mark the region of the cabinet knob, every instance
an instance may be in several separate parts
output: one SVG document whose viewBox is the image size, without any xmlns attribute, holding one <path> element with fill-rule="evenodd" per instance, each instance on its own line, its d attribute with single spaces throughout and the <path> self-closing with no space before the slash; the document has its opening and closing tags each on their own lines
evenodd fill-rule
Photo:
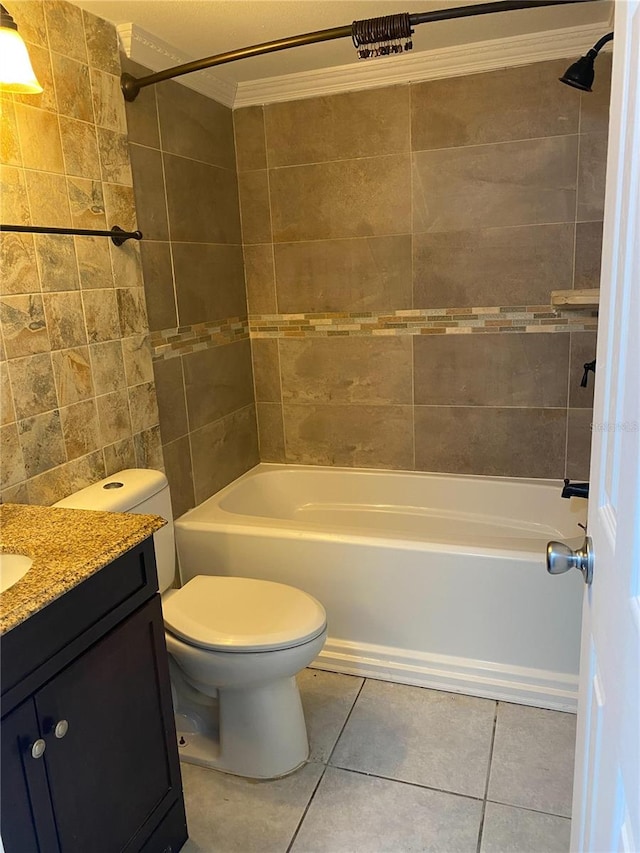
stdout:
<svg viewBox="0 0 640 853">
<path fill-rule="evenodd" d="M 57 722 L 54 728 L 54 734 L 56 738 L 60 739 L 64 738 L 68 731 L 69 725 L 67 719 L 62 719 Z"/>
<path fill-rule="evenodd" d="M 42 757 L 45 751 L 46 747 L 46 742 L 40 738 L 33 743 L 31 747 L 31 755 L 34 759 L 38 759 Z"/>
</svg>

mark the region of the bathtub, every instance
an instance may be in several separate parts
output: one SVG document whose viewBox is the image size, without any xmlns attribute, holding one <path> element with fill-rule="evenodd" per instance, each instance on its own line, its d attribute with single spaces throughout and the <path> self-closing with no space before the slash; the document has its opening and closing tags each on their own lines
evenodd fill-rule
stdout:
<svg viewBox="0 0 640 853">
<path fill-rule="evenodd" d="M 239 575 L 282 582 L 303 589 L 323 603 L 328 615 L 329 639 L 313 666 L 328 670 L 555 709 L 576 710 L 583 580 L 578 572 L 552 577 L 545 570 L 545 547 L 548 539 L 560 539 L 576 546 L 584 537 L 577 524 L 585 521 L 586 500 L 560 498 L 561 482 L 269 464 L 261 463 L 175 522 L 180 573 L 184 583 L 196 574 Z"/>
</svg>

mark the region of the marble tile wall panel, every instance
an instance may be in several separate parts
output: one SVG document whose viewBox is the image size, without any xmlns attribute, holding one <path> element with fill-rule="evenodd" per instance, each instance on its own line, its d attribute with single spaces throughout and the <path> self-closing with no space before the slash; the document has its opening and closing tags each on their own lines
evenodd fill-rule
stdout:
<svg viewBox="0 0 640 853">
<path fill-rule="evenodd" d="M 2 384 L 2 447 L 0 499 L 49 504 L 125 466 L 163 467 L 152 365 L 138 245 L 128 244 L 120 250 L 102 238 L 3 234 L 0 238 L 0 323 L 4 345 L 0 373 Z M 0 95 L 0 171 L 3 223 L 89 227 L 137 227 L 123 100 L 119 88 L 120 62 L 115 27 L 62 0 L 9 4 L 26 42 L 37 74 L 46 91 L 41 95 Z"/>
</svg>

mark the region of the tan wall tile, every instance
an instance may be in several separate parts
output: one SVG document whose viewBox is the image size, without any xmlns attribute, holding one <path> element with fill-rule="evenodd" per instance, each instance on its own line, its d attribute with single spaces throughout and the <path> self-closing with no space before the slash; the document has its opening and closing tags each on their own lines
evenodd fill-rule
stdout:
<svg viewBox="0 0 640 853">
<path fill-rule="evenodd" d="M 158 424 L 159 420 L 155 389 L 153 382 L 149 382 L 128 388 L 132 427 L 133 434 L 149 429 Z"/>
<path fill-rule="evenodd" d="M 505 408 L 449 406 L 415 406 L 416 470 L 454 473 L 560 479 L 564 464 L 566 409 Z"/>
<path fill-rule="evenodd" d="M 95 401 L 91 399 L 60 409 L 60 415 L 65 446 L 68 461 L 95 451 L 100 445 L 100 440 L 98 419 Z"/>
<path fill-rule="evenodd" d="M 0 427 L 0 487 L 3 491 L 3 500 L 5 499 L 4 490 L 24 480 L 26 476 L 24 461 L 19 441 L 17 425 L 14 423 Z"/>
<path fill-rule="evenodd" d="M 118 288 L 116 291 L 120 329 L 123 338 L 132 335 L 144 334 L 148 327 L 144 291 L 140 288 Z"/>
<path fill-rule="evenodd" d="M 375 237 L 278 244 L 274 246 L 277 278 L 278 304 L 280 311 L 296 313 L 305 312 L 398 310 L 412 307 L 411 280 L 412 269 L 411 248 L 411 235 Z"/>
<path fill-rule="evenodd" d="M 148 321 L 150 330 L 155 331 L 176 327 L 178 324 L 173 280 L 171 251 L 169 242 L 155 242 L 144 240 L 140 246 L 142 266 L 144 273 L 144 281 L 147 298 Z"/>
<path fill-rule="evenodd" d="M 144 288 L 141 255 L 141 246 L 136 240 L 130 240 L 118 248 L 109 240 L 109 247 L 111 258 L 111 265 L 113 272 L 113 283 L 116 287 L 135 288 Z"/>
<path fill-rule="evenodd" d="M 183 357 L 188 415 L 191 430 L 195 430 L 253 402 L 253 384 L 250 343 L 246 340 L 224 346 L 216 347 L 189 354 Z"/>
<path fill-rule="evenodd" d="M 58 405 L 56 395 L 51 357 L 49 353 L 41 354 L 15 359 L 9 362 L 9 370 L 16 414 L 19 420 L 55 409 Z"/>
<path fill-rule="evenodd" d="M 26 481 L 0 490 L 0 502 L 5 503 L 28 504 L 29 500 L 28 490 Z"/>
<path fill-rule="evenodd" d="M 105 449 L 105 463 L 108 469 L 112 469 L 106 454 L 106 445 L 124 441 L 130 438 L 132 434 L 128 395 L 126 390 L 119 390 L 96 398 L 102 444 Z M 135 467 L 135 457 L 133 453 L 132 460 Z"/>
<path fill-rule="evenodd" d="M 126 379 L 125 375 L 121 340 L 92 344 L 89 349 L 90 353 L 93 380 L 96 394 L 100 395 L 119 390 L 126 387 Z"/>
<path fill-rule="evenodd" d="M 195 506 L 194 488 L 189 439 L 187 435 L 162 446 L 167 476 L 171 493 L 173 515 L 175 519 Z"/>
<path fill-rule="evenodd" d="M 26 176 L 27 187 L 32 223 L 40 226 L 59 227 L 72 227 L 70 198 L 67 189 L 67 182 L 63 176 L 42 172 L 27 171 Z"/>
<path fill-rule="evenodd" d="M 574 480 L 589 480 L 592 433 L 593 411 L 589 408 L 585 409 L 571 408 L 568 410 L 567 455 L 565 476 Z"/>
<path fill-rule="evenodd" d="M 138 433 L 133 436 L 134 448 L 137 467 L 159 469 L 164 467 L 163 451 L 161 442 L 159 425 L 156 424 L 150 428 Z"/>
<path fill-rule="evenodd" d="M 501 226 L 574 221 L 577 136 L 565 136 L 481 146 L 424 151 L 414 154 L 414 228 L 419 231 L 449 231 Z"/>
<path fill-rule="evenodd" d="M 40 284 L 35 253 L 34 238 L 32 234 L 4 233 L 0 235 L 0 294 L 5 295 L 25 293 L 34 293 L 40 291 Z"/>
<path fill-rule="evenodd" d="M 16 23 L 23 39 L 36 45 L 48 48 L 48 39 L 44 0 L 12 0 L 10 12 Z"/>
<path fill-rule="evenodd" d="M 257 402 L 256 407 L 260 457 L 260 461 L 282 463 L 286 461 L 283 417 L 282 406 L 278 403 L 265 403 Z"/>
<path fill-rule="evenodd" d="M 410 170 L 408 154 L 275 169 L 270 170 L 270 179 L 274 242 L 411 233 L 410 191 Z"/>
<path fill-rule="evenodd" d="M 82 298 L 88 341 L 92 343 L 114 340 L 121 337 L 115 291 L 111 289 L 83 291 Z"/>
<path fill-rule="evenodd" d="M 466 307 L 544 304 L 549 301 L 551 290 L 571 289 L 573 270 L 574 224 L 555 224 L 516 227 L 492 228 L 436 233 L 420 233 L 413 236 L 414 307 Z"/>
<path fill-rule="evenodd" d="M 5 425 L 16 420 L 15 410 L 10 382 L 8 364 L 5 360 L 0 363 L 0 425 Z"/>
<path fill-rule="evenodd" d="M 126 133 L 127 129 L 125 107 L 125 103 L 120 86 L 120 80 L 118 75 L 106 73 L 95 68 L 90 68 L 91 87 L 93 98 L 93 107 L 97 126 L 105 128 L 122 133 Z"/>
<path fill-rule="evenodd" d="M 16 116 L 15 104 L 11 101 L 0 100 L 0 162 L 6 165 L 22 166 L 22 157 L 18 135 L 18 128 Z"/>
<path fill-rule="evenodd" d="M 30 479 L 27 484 L 28 498 L 28 503 L 43 505 L 50 505 L 61 499 L 71 493 L 71 488 L 68 470 L 66 465 L 61 465 L 56 467 Z"/>
<path fill-rule="evenodd" d="M 154 371 L 161 433 L 163 444 L 168 444 L 187 434 L 189 430 L 188 426 L 182 365 L 182 359 L 179 357 L 170 359 L 156 361 L 153 366 Z"/>
<path fill-rule="evenodd" d="M 271 242 L 272 237 L 269 192 L 269 180 L 267 170 L 242 172 L 238 176 L 238 183 L 240 202 L 243 242 L 246 244 Z"/>
<path fill-rule="evenodd" d="M 596 77 L 592 92 L 580 94 L 581 105 L 580 126 L 581 133 L 608 132 L 612 65 L 612 53 L 604 52 L 599 55 L 596 65 Z"/>
<path fill-rule="evenodd" d="M 122 344 L 126 378 L 129 386 L 153 382 L 154 376 L 150 344 L 148 334 L 123 338 Z"/>
<path fill-rule="evenodd" d="M 413 469 L 413 418 L 411 406 L 328 404 L 304 405 L 288 403 L 283 406 L 287 463 L 358 467 L 371 467 L 401 469 Z"/>
<path fill-rule="evenodd" d="M 126 231 L 132 231 L 137 228 L 136 213 L 136 209 L 133 189 L 127 186 L 123 186 L 115 184 L 106 183 L 103 185 L 104 197 L 104 202 L 107 221 L 110 228 L 117 225 Z"/>
<path fill-rule="evenodd" d="M 130 144 L 129 148 L 134 181 L 134 191 L 140 229 L 144 235 L 146 240 L 168 240 L 169 236 L 162 156 L 160 152 L 153 149 L 137 145 Z"/>
<path fill-rule="evenodd" d="M 577 217 L 578 221 L 602 220 L 604 212 L 604 203 L 607 149 L 607 133 L 590 133 L 580 135 L 579 167 L 578 176 L 578 202 Z"/>
<path fill-rule="evenodd" d="M 84 10 L 82 11 L 89 65 L 100 70 L 116 75 L 120 73 L 118 36 L 115 27 L 110 23 Z"/>
<path fill-rule="evenodd" d="M 245 279 L 247 294 L 248 309 L 250 313 L 274 313 L 277 309 L 275 285 L 273 251 L 274 247 L 270 245 L 247 245 L 243 246 Z"/>
<path fill-rule="evenodd" d="M 126 134 L 121 133 L 103 128 L 97 128 L 98 140 L 102 173 L 102 179 L 107 182 L 132 186 L 132 172 L 129 157 L 128 142 Z"/>
<path fill-rule="evenodd" d="M 126 438 L 104 447 L 104 455 L 106 476 L 110 476 L 128 468 L 136 467 L 136 460 L 134 443 L 132 438 Z"/>
<path fill-rule="evenodd" d="M 58 106 L 51 59 L 51 55 L 47 47 L 39 46 L 28 42 L 28 52 L 36 78 L 44 89 L 40 95 L 14 95 L 14 101 L 58 113 Z M 21 25 L 18 30 L 22 33 Z M 26 0 L 27 4 L 31 0 Z"/>
<path fill-rule="evenodd" d="M 24 459 L 26 474 L 29 479 L 66 461 L 64 442 L 60 422 L 60 414 L 57 410 L 44 413 L 18 422 L 18 431 Z"/>
<path fill-rule="evenodd" d="M 280 365 L 282 381 L 282 398 L 284 402 L 315 403 L 389 403 L 410 405 L 412 401 L 412 342 L 410 337 L 373 338 L 369 337 L 345 337 L 341 338 L 290 339 L 280 341 Z"/>
<path fill-rule="evenodd" d="M 112 287 L 114 283 L 109 250 L 108 241 L 103 238 L 93 237 L 74 237 L 80 280 L 80 284 L 83 289 Z"/>
<path fill-rule="evenodd" d="M 21 141 L 22 162 L 25 168 L 42 170 L 51 172 L 64 173 L 64 166 L 58 117 L 54 114 L 41 109 L 16 103 L 15 107 L 17 123 Z"/>
<path fill-rule="evenodd" d="M 3 296 L 0 300 L 0 320 L 2 324 L 3 334 L 7 357 L 12 358 L 43 352 L 50 350 L 50 345 L 42 298 L 41 294 L 29 294 L 27 295 Z"/>
<path fill-rule="evenodd" d="M 52 53 L 52 60 L 53 72 L 58 108 L 61 114 L 87 122 L 94 123 L 94 113 L 89 70 L 89 66 L 57 53 Z"/>
<path fill-rule="evenodd" d="M 576 227 L 575 254 L 575 263 L 573 287 L 577 289 L 586 288 L 595 288 L 600 286 L 600 277 L 602 253 L 603 222 L 577 222 Z"/>
<path fill-rule="evenodd" d="M 396 86 L 272 104 L 265 107 L 265 116 L 269 166 L 274 167 L 404 153 L 409 151 L 410 102 L 408 86 Z"/>
<path fill-rule="evenodd" d="M 105 211 L 106 201 L 102 183 L 98 181 L 93 181 L 86 179 L 74 177 L 67 179 L 72 222 L 73 228 L 96 229 L 104 230 L 107 226 Z M 120 227 L 127 228 L 126 224 Z"/>
<path fill-rule="evenodd" d="M 97 180 L 101 177 L 95 125 L 63 116 L 60 116 L 60 127 L 66 174 Z"/>
<path fill-rule="evenodd" d="M 262 105 L 233 110 L 233 118 L 235 133 L 235 145 L 238 171 L 261 169 L 267 168 L 264 117 L 264 111 Z"/>
<path fill-rule="evenodd" d="M 30 220 L 29 200 L 27 194 L 25 174 L 23 170 L 15 167 L 0 165 L 0 214 L 3 223 L 14 224 L 29 224 Z"/>
<path fill-rule="evenodd" d="M 580 101 L 575 92 L 558 84 L 558 77 L 565 71 L 567 60 L 560 60 L 502 69 L 495 71 L 418 83 L 411 85 L 412 107 L 412 149 L 417 150 L 482 144 L 577 133 Z"/>
<path fill-rule="evenodd" d="M 52 50 L 86 63 L 87 57 L 82 12 L 78 7 L 62 0 L 46 0 L 44 5 L 49 43 Z"/>
<path fill-rule="evenodd" d="M 85 487 L 98 481 L 106 476 L 103 454 L 101 450 L 91 453 L 67 463 L 64 467 L 66 470 L 69 481 L 69 494 Z"/>
<path fill-rule="evenodd" d="M 51 345 L 51 349 L 63 349 L 80 346 L 87 343 L 87 333 L 83 313 L 81 296 L 79 292 L 61 292 L 57 293 L 44 293 L 43 298 Z"/>
<path fill-rule="evenodd" d="M 415 379 L 415 405 L 567 407 L 567 380 L 569 360 L 569 334 L 537 334 L 515 333 L 514 334 L 423 336 L 414 338 Z"/>
<path fill-rule="evenodd" d="M 126 102 L 125 106 L 128 129 L 129 142 L 160 148 L 158 119 L 156 103 L 157 86 L 151 86 L 141 90 L 135 102 Z M 122 71 L 129 73 L 136 77 L 144 76 L 150 73 L 148 69 L 129 60 L 126 56 L 122 56 Z"/>
<path fill-rule="evenodd" d="M 90 363 L 88 347 L 79 347 L 53 352 L 51 356 L 58 398 L 59 406 L 65 406 L 94 396 L 94 389 Z"/>
<path fill-rule="evenodd" d="M 35 249 L 38 265 L 42 290 L 47 292 L 75 290 L 79 288 L 78 268 L 74 240 L 73 236 L 57 235 L 35 235 Z"/>
<path fill-rule="evenodd" d="M 227 318 L 247 316 L 247 309 L 243 272 L 242 246 L 201 244 L 197 243 L 176 243 L 173 247 L 173 260 L 179 325 L 188 325 Z"/>
<path fill-rule="evenodd" d="M 256 402 L 281 402 L 280 371 L 280 363 L 278 350 L 279 344 L 277 340 L 262 340 L 254 339 L 251 343 L 255 393 Z"/>
</svg>

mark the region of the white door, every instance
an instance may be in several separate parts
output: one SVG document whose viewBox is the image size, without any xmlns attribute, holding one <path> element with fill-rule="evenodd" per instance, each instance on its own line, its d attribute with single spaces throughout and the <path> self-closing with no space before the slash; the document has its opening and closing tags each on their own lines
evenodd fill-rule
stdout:
<svg viewBox="0 0 640 853">
<path fill-rule="evenodd" d="M 593 585 L 585 589 L 577 744 L 571 849 L 577 853 L 640 852 L 640 451 L 640 91 L 640 0 L 617 0 L 615 10 L 615 34 L 601 292 L 588 527 L 595 553 Z"/>
</svg>

